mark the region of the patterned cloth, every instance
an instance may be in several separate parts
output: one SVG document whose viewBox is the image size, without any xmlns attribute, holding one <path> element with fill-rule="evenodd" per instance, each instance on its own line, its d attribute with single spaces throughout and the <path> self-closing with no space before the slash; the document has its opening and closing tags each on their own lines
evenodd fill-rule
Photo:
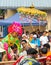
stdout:
<svg viewBox="0 0 51 65">
<path fill-rule="evenodd" d="M 22 59 L 18 59 L 16 62 L 16 63 L 13 64 L 15 65 L 40 65 L 40 63 L 36 61 L 36 60 L 32 58 L 28 58 L 27 56 L 23 57 L 19 57 Z M 19 60 L 19 61 L 18 62 L 18 60 Z"/>
<path fill-rule="evenodd" d="M 19 65 L 40 65 L 39 62 L 38 63 L 35 59 L 29 58 L 25 58 L 22 62 L 21 61 Z"/>
</svg>

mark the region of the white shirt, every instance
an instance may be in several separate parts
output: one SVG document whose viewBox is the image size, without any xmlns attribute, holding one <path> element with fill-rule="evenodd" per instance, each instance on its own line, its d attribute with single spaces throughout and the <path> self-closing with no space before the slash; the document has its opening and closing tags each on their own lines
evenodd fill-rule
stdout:
<svg viewBox="0 0 51 65">
<path fill-rule="evenodd" d="M 47 43 L 48 43 L 48 39 L 47 36 L 42 36 L 41 35 L 40 40 L 42 42 L 42 46 L 43 45 Z"/>
<path fill-rule="evenodd" d="M 25 50 L 18 55 L 20 56 L 27 56 L 27 52 Z"/>
</svg>

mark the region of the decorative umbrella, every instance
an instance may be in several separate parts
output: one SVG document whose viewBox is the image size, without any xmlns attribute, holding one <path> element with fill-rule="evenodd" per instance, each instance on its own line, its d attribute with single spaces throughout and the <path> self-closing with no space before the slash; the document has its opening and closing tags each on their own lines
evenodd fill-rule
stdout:
<svg viewBox="0 0 51 65">
<path fill-rule="evenodd" d="M 37 9 L 32 5 L 32 6 L 28 8 L 24 7 L 21 7 L 16 10 L 21 13 L 25 14 L 29 15 L 27 14 L 34 16 L 35 19 L 36 17 L 41 20 L 46 20 L 47 13 L 43 11 L 41 11 Z"/>
<path fill-rule="evenodd" d="M 40 22 L 43 21 L 48 21 L 46 20 L 47 16 L 47 13 L 39 10 L 37 9 L 32 5 L 32 6 L 28 8 L 24 7 L 21 7 L 16 10 L 22 15 L 20 15 L 22 20 L 23 20 L 26 16 L 29 21 L 32 27 L 33 28 L 32 24 L 31 23 L 32 20 L 33 22 L 33 19 L 37 19 L 39 23 L 39 29 L 40 27 Z"/>
</svg>

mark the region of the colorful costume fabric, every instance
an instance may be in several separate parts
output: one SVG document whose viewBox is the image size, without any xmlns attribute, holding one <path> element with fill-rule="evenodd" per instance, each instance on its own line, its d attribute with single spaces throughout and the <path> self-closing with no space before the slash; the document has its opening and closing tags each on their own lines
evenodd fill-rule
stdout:
<svg viewBox="0 0 51 65">
<path fill-rule="evenodd" d="M 4 38 L 2 40 L 3 45 L 5 42 L 9 44 L 7 45 L 16 44 L 17 45 L 19 52 L 21 49 L 20 42 L 18 38 L 15 38 L 10 34 L 8 35 Z"/>
<path fill-rule="evenodd" d="M 21 34 L 22 36 L 22 28 L 21 24 L 17 22 L 13 22 L 12 24 L 8 26 L 8 33 L 9 33 L 2 41 L 2 43 L 6 43 L 4 42 L 8 43 L 9 46 L 13 44 L 16 44 L 18 48 L 19 52 L 21 48 L 20 42 L 17 36 L 18 34 L 20 36 Z M 15 35 L 15 36 L 14 38 L 12 34 L 15 33 L 13 32 L 17 33 L 17 35 Z"/>
</svg>

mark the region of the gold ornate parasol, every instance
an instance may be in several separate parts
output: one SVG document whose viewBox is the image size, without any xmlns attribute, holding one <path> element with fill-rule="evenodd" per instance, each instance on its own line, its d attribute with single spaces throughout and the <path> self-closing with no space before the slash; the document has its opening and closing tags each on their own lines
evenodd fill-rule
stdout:
<svg viewBox="0 0 51 65">
<path fill-rule="evenodd" d="M 36 9 L 32 3 L 32 6 L 29 7 L 20 7 L 20 8 L 17 8 L 17 10 L 19 13 L 22 13 L 24 15 L 28 16 L 28 17 L 31 16 L 31 19 L 30 20 L 34 18 L 34 19 L 37 19 L 38 21 L 46 21 L 46 18 L 47 18 L 47 13 L 43 11 Z M 39 29 L 40 29 L 40 22 L 39 22 Z M 32 23 L 31 26 L 32 26 Z M 32 27 L 32 28 L 34 28 Z M 22 15 L 21 16 L 22 16 Z M 29 16 L 28 15 L 29 15 Z"/>
</svg>

